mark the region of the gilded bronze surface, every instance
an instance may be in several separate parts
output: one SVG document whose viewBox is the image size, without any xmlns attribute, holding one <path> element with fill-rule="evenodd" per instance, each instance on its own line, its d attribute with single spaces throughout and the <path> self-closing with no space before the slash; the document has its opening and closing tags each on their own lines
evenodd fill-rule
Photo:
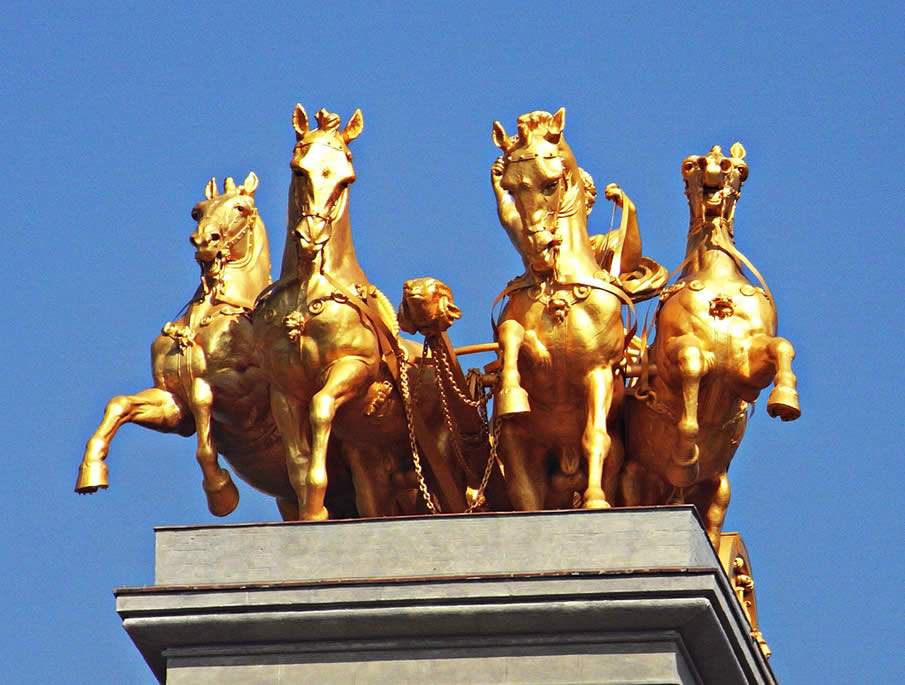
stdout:
<svg viewBox="0 0 905 685">
<path fill-rule="evenodd" d="M 722 533 L 717 551 L 720 560 L 741 607 L 751 627 L 751 635 L 761 650 L 765 658 L 769 659 L 772 653 L 759 628 L 754 581 L 747 549 L 739 533 Z"/>
<path fill-rule="evenodd" d="M 750 405 L 757 400 L 760 390 L 772 382 L 774 386 L 767 401 L 767 413 L 786 421 L 800 417 L 795 377 L 790 366 L 795 352 L 789 341 L 776 336 L 777 317 L 772 296 L 756 270 L 735 246 L 734 214 L 742 186 L 748 175 L 744 148 L 737 142 L 726 157 L 716 145 L 708 155 L 687 157 L 681 166 L 691 213 L 686 256 L 679 269 L 679 281 L 663 290 L 655 317 L 656 336 L 647 354 L 656 371 L 648 384 L 646 378 L 632 388 L 625 406 L 626 460 L 621 482 L 625 505 L 692 503 L 698 508 L 714 548 L 719 548 L 720 533 L 730 497 L 728 467 L 745 431 Z M 761 283 L 753 286 L 742 271 L 747 266 Z"/>
</svg>

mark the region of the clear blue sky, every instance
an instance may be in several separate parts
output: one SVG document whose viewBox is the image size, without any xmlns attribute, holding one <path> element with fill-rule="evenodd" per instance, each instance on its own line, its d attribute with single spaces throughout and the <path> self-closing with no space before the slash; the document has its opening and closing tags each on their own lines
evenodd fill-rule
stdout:
<svg viewBox="0 0 905 685">
<path fill-rule="evenodd" d="M 497 152 L 489 136 L 494 118 L 511 130 L 521 112 L 566 106 L 566 138 L 599 187 L 617 181 L 637 204 L 646 253 L 673 269 L 683 257 L 688 214 L 678 165 L 685 156 L 742 140 L 751 172 L 736 215 L 737 244 L 765 276 L 778 301 L 781 333 L 795 344 L 803 417 L 793 424 L 775 422 L 759 407 L 730 472 L 734 494 L 725 529 L 742 531 L 752 556 L 763 632 L 774 651 L 772 665 L 782 683 L 905 683 L 901 636 L 903 567 L 903 314 L 901 286 L 905 93 L 902 2 L 873 2 L 846 10 L 833 3 L 636 3 L 628 10 L 606 3 L 267 3 L 122 3 L 116 6 L 7 2 L 0 25 L 0 86 L 4 243 L 11 260 L 0 273 L 7 315 L 3 344 L 4 449 L 0 677 L 4 682 L 149 683 L 154 681 L 115 615 L 111 589 L 153 582 L 153 525 L 214 522 L 206 509 L 191 440 L 127 426 L 112 444 L 109 491 L 85 498 L 71 492 L 82 451 L 110 396 L 148 387 L 150 341 L 190 296 L 198 278 L 187 238 L 193 227 L 189 214 L 209 177 L 259 175 L 258 206 L 277 247 L 284 227 L 294 104 L 364 115 L 364 134 L 353 143 L 358 180 L 352 190 L 352 221 L 360 260 L 374 283 L 397 301 L 405 278 L 433 274 L 451 285 L 466 316 L 453 329 L 457 345 L 488 340 L 491 298 L 521 267 L 496 218 L 488 173 Z M 241 484 L 242 501 L 229 522 L 275 520 L 273 503 Z M 590 219 L 593 232 L 607 231 L 610 213 L 604 202 Z"/>
</svg>

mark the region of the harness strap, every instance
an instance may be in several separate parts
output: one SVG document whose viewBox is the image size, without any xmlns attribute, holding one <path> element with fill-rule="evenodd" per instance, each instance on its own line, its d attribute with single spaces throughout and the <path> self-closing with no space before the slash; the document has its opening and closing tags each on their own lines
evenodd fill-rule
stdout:
<svg viewBox="0 0 905 685">
<path fill-rule="evenodd" d="M 374 326 L 378 342 L 378 350 L 382 359 L 389 369 L 394 382 L 398 386 L 400 373 L 397 355 L 404 352 L 400 346 L 396 336 L 383 319 L 378 311 L 356 293 L 334 279 L 327 272 L 321 272 L 325 279 L 347 299 L 348 303 L 356 309 L 363 318 Z"/>
<path fill-rule="evenodd" d="M 619 298 L 621 302 L 629 308 L 630 325 L 627 331 L 626 340 L 630 340 L 637 329 L 637 318 L 634 304 L 625 292 L 618 287 L 596 278 L 572 278 L 568 281 L 554 283 L 558 286 L 566 287 L 583 286 L 607 292 Z M 500 301 L 517 291 L 538 285 L 537 281 L 517 279 L 505 287 L 496 297 L 491 307 L 491 324 L 496 340 L 498 325 L 493 314 L 494 309 Z"/>
<path fill-rule="evenodd" d="M 732 257 L 740 262 L 751 271 L 770 300 L 775 310 L 775 301 L 769 288 L 761 274 L 745 255 L 735 246 L 732 240 L 725 241 L 718 237 L 713 241 L 714 235 L 712 232 L 711 237 L 716 248 L 723 250 Z M 695 249 L 687 251 L 686 256 L 677 268 L 670 273 L 665 282 L 668 283 L 686 267 L 690 262 L 694 255 Z"/>
</svg>

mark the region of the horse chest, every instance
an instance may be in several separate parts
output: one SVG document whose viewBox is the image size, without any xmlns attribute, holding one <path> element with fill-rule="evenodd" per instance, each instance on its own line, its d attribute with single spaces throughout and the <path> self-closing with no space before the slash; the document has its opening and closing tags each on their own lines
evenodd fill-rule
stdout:
<svg viewBox="0 0 905 685">
<path fill-rule="evenodd" d="M 237 345 L 238 332 L 246 327 L 236 315 L 240 310 L 228 306 L 224 312 L 214 309 L 203 311 L 192 311 L 176 323 L 170 322 L 163 327 L 163 333 L 152 346 L 153 363 L 167 380 L 167 385 L 172 390 L 181 390 L 180 394 L 187 394 L 194 379 L 207 379 L 223 370 L 247 365 L 250 349 L 240 349 L 242 345 Z"/>
<path fill-rule="evenodd" d="M 356 309 L 349 304 L 325 298 L 319 298 L 290 307 L 291 298 L 283 298 L 284 302 L 277 302 L 256 313 L 255 335 L 260 349 L 264 349 L 269 374 L 276 384 L 309 396 L 318 389 L 324 369 L 341 358 L 353 356 L 369 362 L 378 360 L 376 339 L 372 331 L 363 325 Z"/>
<path fill-rule="evenodd" d="M 758 334 L 765 333 L 772 334 L 773 309 L 762 290 L 744 281 L 721 282 L 713 284 L 692 279 L 679 282 L 661 294 L 661 308 L 657 315 L 657 328 L 666 338 L 691 332 L 702 341 L 710 340 L 717 346 L 723 342 L 732 341 L 736 344 Z"/>
</svg>

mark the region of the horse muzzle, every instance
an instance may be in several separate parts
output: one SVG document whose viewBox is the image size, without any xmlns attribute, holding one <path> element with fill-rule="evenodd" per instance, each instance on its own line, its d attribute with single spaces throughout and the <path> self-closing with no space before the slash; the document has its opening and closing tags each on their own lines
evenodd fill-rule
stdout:
<svg viewBox="0 0 905 685">
<path fill-rule="evenodd" d="M 325 219 L 317 215 L 305 215 L 299 222 L 293 232 L 297 240 L 297 248 L 302 256 L 312 257 L 322 251 L 332 234 L 332 224 Z"/>
<path fill-rule="evenodd" d="M 554 268 L 558 249 L 562 242 L 561 237 L 555 235 L 552 231 L 546 229 L 542 229 L 530 234 L 529 239 L 534 258 L 532 264 L 536 270 L 548 270 Z"/>
</svg>

